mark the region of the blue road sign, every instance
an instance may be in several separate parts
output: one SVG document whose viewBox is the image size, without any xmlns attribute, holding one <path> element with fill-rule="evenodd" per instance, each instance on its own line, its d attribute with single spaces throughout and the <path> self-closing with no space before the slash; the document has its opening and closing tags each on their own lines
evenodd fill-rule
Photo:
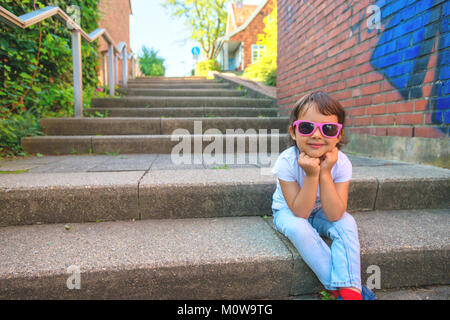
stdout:
<svg viewBox="0 0 450 320">
<path fill-rule="evenodd" d="M 198 56 L 200 53 L 200 48 L 196 47 L 193 47 L 191 51 L 194 56 Z"/>
</svg>

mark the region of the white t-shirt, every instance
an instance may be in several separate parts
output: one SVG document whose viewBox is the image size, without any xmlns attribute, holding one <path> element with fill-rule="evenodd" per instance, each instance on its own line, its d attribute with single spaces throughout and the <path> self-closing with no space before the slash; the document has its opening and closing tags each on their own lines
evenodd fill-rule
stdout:
<svg viewBox="0 0 450 320">
<path fill-rule="evenodd" d="M 296 146 L 292 146 L 281 153 L 277 159 L 273 168 L 272 173 L 282 180 L 287 181 L 295 181 L 302 187 L 306 174 L 302 168 L 298 164 L 299 151 Z M 351 180 L 352 176 L 352 164 L 346 155 L 338 149 L 338 159 L 331 171 L 331 175 L 334 183 L 345 182 Z M 282 193 L 281 187 L 278 178 L 277 181 L 277 186 L 273 196 L 272 209 L 278 210 L 284 207 L 287 207 L 287 204 Z M 318 186 L 316 202 L 313 211 L 321 206 L 320 203 L 320 191 Z"/>
</svg>

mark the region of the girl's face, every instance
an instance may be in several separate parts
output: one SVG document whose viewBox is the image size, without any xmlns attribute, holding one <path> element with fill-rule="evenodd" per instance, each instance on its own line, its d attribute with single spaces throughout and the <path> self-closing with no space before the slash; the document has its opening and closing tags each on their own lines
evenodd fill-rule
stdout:
<svg viewBox="0 0 450 320">
<path fill-rule="evenodd" d="M 311 136 L 303 136 L 298 134 L 296 127 L 289 126 L 289 131 L 291 138 L 295 140 L 300 152 L 305 152 L 309 157 L 318 158 L 322 156 L 326 153 L 332 150 L 341 139 L 343 134 L 343 128 L 337 137 L 333 138 L 324 137 L 321 132 L 318 126 Z M 298 120 L 312 121 L 318 123 L 338 123 L 338 117 L 335 115 L 324 115 L 318 112 L 314 106 L 307 106 L 307 110 L 303 115 L 299 115 Z"/>
</svg>

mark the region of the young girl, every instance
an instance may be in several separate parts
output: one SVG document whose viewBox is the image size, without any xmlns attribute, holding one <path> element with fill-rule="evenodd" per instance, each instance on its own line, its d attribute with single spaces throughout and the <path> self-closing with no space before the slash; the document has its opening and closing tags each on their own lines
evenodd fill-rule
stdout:
<svg viewBox="0 0 450 320">
<path fill-rule="evenodd" d="M 289 238 L 309 267 L 314 271 L 321 283 L 337 297 L 347 300 L 361 300 L 360 249 L 357 226 L 353 217 L 346 211 L 349 185 L 352 174 L 352 165 L 346 155 L 340 151 L 345 112 L 340 103 L 334 100 L 325 93 L 319 91 L 303 96 L 293 107 L 290 118 L 289 129 L 291 146 L 280 154 L 274 166 L 273 172 L 277 177 L 277 187 L 274 193 L 272 206 L 275 228 Z M 327 236 L 333 240 L 331 250 L 319 235 Z"/>
</svg>

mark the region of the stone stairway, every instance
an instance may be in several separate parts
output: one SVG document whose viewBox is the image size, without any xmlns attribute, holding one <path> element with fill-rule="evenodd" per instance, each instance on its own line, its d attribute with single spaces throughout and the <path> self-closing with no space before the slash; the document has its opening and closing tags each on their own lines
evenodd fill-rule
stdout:
<svg viewBox="0 0 450 320">
<path fill-rule="evenodd" d="M 196 90 L 230 90 L 228 84 L 196 78 L 134 80 L 120 98 L 96 99 L 90 112 L 108 112 L 108 118 L 58 119 L 43 119 L 48 136 L 23 139 L 29 148 L 46 156 L 0 163 L 0 176 L 0 298 L 59 299 L 130 299 L 275 299 L 320 292 L 323 288 L 290 242 L 273 228 L 270 207 L 276 179 L 265 171 L 270 165 L 248 152 L 232 154 L 232 164 L 223 165 L 211 162 L 201 154 L 193 154 L 189 163 L 174 163 L 171 154 L 171 133 L 179 127 L 193 133 L 195 121 L 202 121 L 202 133 L 209 129 L 280 129 L 279 140 L 285 135 L 287 119 L 278 117 L 272 100 L 246 97 L 244 89 L 225 97 L 168 96 L 179 89 L 187 95 Z M 359 228 L 363 284 L 370 277 L 369 266 L 379 266 L 381 273 L 381 289 L 450 283 L 448 268 L 450 171 L 434 167 L 348 155 L 353 165 L 353 177 L 350 185 L 348 211 L 354 215 Z M 80 271 L 80 289 L 68 289 L 69 269 L 75 265 Z M 81 145 L 77 152 L 91 148 L 91 154 L 62 155 Z M 102 147 L 95 139 L 111 139 L 108 147 Z M 156 110 L 152 113 L 133 114 L 138 110 Z M 196 110 L 197 114 L 181 114 L 181 110 Z M 263 110 L 275 113 L 260 116 Z M 254 109 L 254 114 L 240 114 Z M 280 153 L 284 148 L 280 142 Z"/>
<path fill-rule="evenodd" d="M 239 137 L 247 139 L 253 135 L 258 135 L 260 129 L 266 129 L 269 147 L 273 137 L 279 141 L 279 148 L 283 146 L 287 131 L 288 117 L 277 117 L 277 109 L 273 100 L 247 97 L 244 90 L 230 89 L 229 84 L 217 81 L 198 78 L 178 79 L 168 79 L 160 78 L 131 80 L 127 89 L 122 89 L 123 98 L 92 98 L 92 108 L 86 110 L 86 115 L 92 115 L 98 112 L 108 117 L 60 118 L 41 119 L 40 124 L 43 129 L 44 136 L 29 137 L 22 139 L 23 150 L 30 153 L 53 154 L 81 154 L 85 153 L 102 154 L 115 152 L 126 153 L 170 153 L 182 138 L 194 138 L 193 135 L 203 135 L 203 147 L 209 144 L 216 134 L 226 134 L 227 129 L 234 131 L 227 135 L 237 143 Z M 172 133 L 176 129 L 186 129 L 178 139 L 173 139 Z M 201 127 L 199 132 L 193 127 L 196 123 Z M 242 129 L 242 132 L 232 135 L 236 129 Z M 214 129 L 214 133 L 208 133 L 209 129 Z"/>
</svg>

